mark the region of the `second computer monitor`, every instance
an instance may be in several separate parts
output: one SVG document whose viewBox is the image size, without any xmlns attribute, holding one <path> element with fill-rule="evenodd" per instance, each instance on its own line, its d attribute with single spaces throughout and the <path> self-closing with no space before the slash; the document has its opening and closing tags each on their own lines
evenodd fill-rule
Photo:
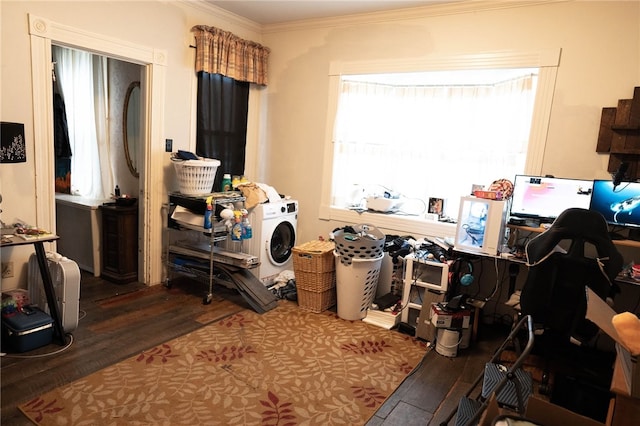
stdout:
<svg viewBox="0 0 640 426">
<path fill-rule="evenodd" d="M 609 180 L 595 180 L 591 202 L 590 209 L 601 213 L 609 224 L 630 228 L 635 228 L 640 227 L 640 182 L 622 182 L 614 188 L 613 182 Z"/>
</svg>

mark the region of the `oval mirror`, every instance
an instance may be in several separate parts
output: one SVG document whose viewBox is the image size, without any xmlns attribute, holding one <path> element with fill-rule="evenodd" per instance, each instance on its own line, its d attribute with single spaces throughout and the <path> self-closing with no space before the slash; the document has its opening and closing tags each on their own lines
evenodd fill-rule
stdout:
<svg viewBox="0 0 640 426">
<path fill-rule="evenodd" d="M 139 177 L 138 164 L 138 155 L 141 137 L 140 132 L 140 82 L 134 82 L 129 85 L 127 90 L 124 103 L 123 120 L 123 142 L 126 160 L 129 169 L 135 177 Z"/>
</svg>

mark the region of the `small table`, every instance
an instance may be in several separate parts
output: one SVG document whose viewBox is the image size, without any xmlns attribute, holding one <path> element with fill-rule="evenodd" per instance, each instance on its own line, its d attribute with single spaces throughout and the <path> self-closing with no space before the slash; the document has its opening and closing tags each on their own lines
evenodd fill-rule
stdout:
<svg viewBox="0 0 640 426">
<path fill-rule="evenodd" d="M 40 272 L 42 277 L 43 285 L 46 296 L 49 309 L 53 322 L 53 340 L 62 345 L 66 344 L 65 332 L 63 327 L 59 308 L 47 261 L 44 245 L 45 242 L 51 242 L 60 238 L 56 235 L 50 234 L 40 236 L 35 236 L 26 240 L 18 236 L 3 236 L 3 240 L 0 247 L 8 247 L 26 245 L 32 244 L 34 246 Z"/>
</svg>

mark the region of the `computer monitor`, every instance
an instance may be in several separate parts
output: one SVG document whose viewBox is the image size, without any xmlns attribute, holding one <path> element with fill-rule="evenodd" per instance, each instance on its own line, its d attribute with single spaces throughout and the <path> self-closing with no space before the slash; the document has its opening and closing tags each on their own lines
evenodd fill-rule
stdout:
<svg viewBox="0 0 640 426">
<path fill-rule="evenodd" d="M 640 182 L 623 182 L 614 188 L 612 180 L 595 180 L 591 200 L 590 209 L 601 213 L 609 224 L 629 228 L 640 228 Z"/>
<path fill-rule="evenodd" d="M 510 210 L 510 216 L 544 222 L 551 222 L 566 209 L 575 207 L 589 209 L 593 187 L 593 180 L 586 180 L 524 175 L 516 175 Z"/>
</svg>

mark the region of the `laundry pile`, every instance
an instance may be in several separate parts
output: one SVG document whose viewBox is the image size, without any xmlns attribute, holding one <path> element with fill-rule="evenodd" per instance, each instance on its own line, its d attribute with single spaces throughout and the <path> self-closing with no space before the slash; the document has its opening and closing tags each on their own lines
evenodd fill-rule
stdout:
<svg viewBox="0 0 640 426">
<path fill-rule="evenodd" d="M 270 202 L 278 202 L 281 198 L 277 191 L 272 187 L 263 183 L 248 182 L 239 184 L 237 187 L 245 198 L 245 208 L 250 209 L 261 203 Z"/>
<path fill-rule="evenodd" d="M 286 299 L 290 301 L 297 301 L 297 291 L 295 279 L 294 272 L 290 270 L 285 270 L 280 273 L 274 280 L 272 284 L 267 287 L 277 298 L 282 299 Z"/>
</svg>

